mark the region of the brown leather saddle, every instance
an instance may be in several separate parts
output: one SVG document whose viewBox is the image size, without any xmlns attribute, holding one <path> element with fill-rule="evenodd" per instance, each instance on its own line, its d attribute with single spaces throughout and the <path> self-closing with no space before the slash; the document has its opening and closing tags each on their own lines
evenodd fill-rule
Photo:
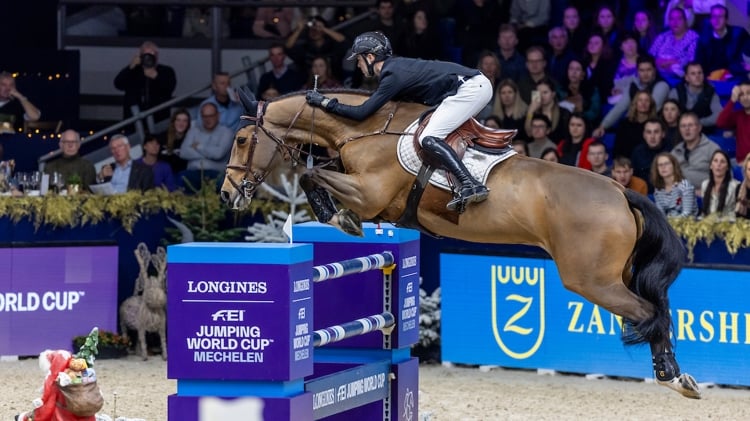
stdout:
<svg viewBox="0 0 750 421">
<path fill-rule="evenodd" d="M 472 117 L 447 136 L 445 140 L 458 154 L 459 157 L 463 157 L 466 147 L 473 147 L 486 153 L 493 154 L 497 154 L 501 153 L 510 146 L 513 139 L 517 133 L 517 130 L 499 129 L 490 128 L 483 125 L 473 118 Z M 419 137 L 425 128 L 432 115 L 432 111 L 428 111 L 421 119 L 415 132 L 414 137 L 415 149 L 420 152 L 421 148 L 418 141 Z"/>
</svg>

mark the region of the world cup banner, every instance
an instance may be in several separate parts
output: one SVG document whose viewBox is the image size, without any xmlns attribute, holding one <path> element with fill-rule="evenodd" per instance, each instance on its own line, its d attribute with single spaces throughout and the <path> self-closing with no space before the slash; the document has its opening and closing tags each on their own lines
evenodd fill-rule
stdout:
<svg viewBox="0 0 750 421">
<path fill-rule="evenodd" d="M 623 319 L 565 289 L 553 261 L 540 259 L 445 253 L 440 257 L 440 273 L 442 293 L 442 359 L 447 362 L 534 369 L 547 369 L 585 374 L 599 374 L 637 378 L 652 378 L 651 357 L 648 346 L 625 347 L 621 340 Z M 746 303 L 750 290 L 750 271 L 684 268 L 669 291 L 676 355 L 682 369 L 703 382 L 731 385 L 750 385 L 750 369 L 746 362 L 750 347 L 750 314 Z"/>
<path fill-rule="evenodd" d="M 27 356 L 37 355 L 45 349 L 64 349 L 71 350 L 74 337 L 88 334 L 95 325 L 101 330 L 117 331 L 117 295 L 118 247 L 113 245 L 106 246 L 18 247 L 0 248 L 0 355 Z"/>
</svg>

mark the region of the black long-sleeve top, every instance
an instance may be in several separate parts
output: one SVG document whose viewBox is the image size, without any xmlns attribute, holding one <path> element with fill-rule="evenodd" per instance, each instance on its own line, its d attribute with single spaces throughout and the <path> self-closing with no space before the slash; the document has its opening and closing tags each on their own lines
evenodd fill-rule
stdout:
<svg viewBox="0 0 750 421">
<path fill-rule="evenodd" d="M 459 86 L 458 75 L 469 78 L 480 74 L 479 70 L 466 67 L 452 62 L 434 61 L 400 57 L 392 57 L 385 60 L 381 70 L 379 86 L 366 101 L 360 105 L 355 106 L 337 103 L 331 106 L 329 111 L 354 120 L 361 121 L 372 115 L 385 104 L 392 99 L 403 101 L 420 103 L 431 106 L 438 104 L 447 97 L 456 93 Z"/>
</svg>

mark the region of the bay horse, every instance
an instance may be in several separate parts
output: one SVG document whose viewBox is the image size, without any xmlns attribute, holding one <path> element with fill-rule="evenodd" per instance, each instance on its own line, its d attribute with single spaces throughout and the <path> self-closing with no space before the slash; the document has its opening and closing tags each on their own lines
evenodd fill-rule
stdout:
<svg viewBox="0 0 750 421">
<path fill-rule="evenodd" d="M 623 318 L 623 340 L 626 345 L 648 343 L 651 348 L 653 368 L 657 382 L 689 398 L 700 398 L 701 392 L 695 379 L 687 373 L 681 373 L 673 351 L 671 338 L 672 324 L 669 308 L 668 289 L 678 275 L 685 257 L 685 249 L 666 219 L 646 197 L 625 189 L 614 180 L 591 172 L 516 154 L 496 165 L 486 180 L 491 195 L 484 202 L 468 205 L 461 215 L 444 209 L 451 194 L 428 184 L 416 212 L 418 222 L 425 231 L 441 236 L 482 243 L 535 245 L 546 251 L 554 260 L 565 288 Z M 306 103 L 304 92 L 282 96 L 270 102 L 258 102 L 242 93 L 245 124 L 237 131 L 221 192 L 222 200 L 235 209 L 246 207 L 268 172 L 286 158 L 297 159 L 298 147 L 313 143 L 339 152 L 343 172 L 313 166 L 308 171 L 313 181 L 325 189 L 344 206 L 364 219 L 397 222 L 404 212 L 416 177 L 401 166 L 397 157 L 397 141 L 427 109 L 425 105 L 391 101 L 370 117 L 360 122 L 327 113 Z M 366 93 L 354 91 L 330 91 L 326 93 L 343 103 L 356 105 L 368 98 Z M 334 217 L 330 223 L 344 229 Z"/>
</svg>

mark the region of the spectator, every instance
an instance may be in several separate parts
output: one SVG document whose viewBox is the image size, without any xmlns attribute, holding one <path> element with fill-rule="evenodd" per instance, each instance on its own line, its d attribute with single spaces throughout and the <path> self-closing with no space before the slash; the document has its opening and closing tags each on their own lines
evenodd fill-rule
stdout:
<svg viewBox="0 0 750 421">
<path fill-rule="evenodd" d="M 594 14 L 593 28 L 592 32 L 596 32 L 602 35 L 603 41 L 612 49 L 620 45 L 620 39 L 622 35 L 622 32 L 616 19 L 614 9 L 605 4 L 599 7 Z"/>
<path fill-rule="evenodd" d="M 613 88 L 611 95 L 615 97 L 609 99 L 610 104 L 616 103 L 621 97 L 622 92 L 628 89 L 631 82 L 637 75 L 637 60 L 639 56 L 637 42 L 634 36 L 627 32 L 623 37 L 620 46 L 620 50 L 622 54 L 614 73 Z M 610 92 L 605 94 L 609 96 Z"/>
<path fill-rule="evenodd" d="M 742 164 L 742 168 L 743 180 L 738 190 L 737 203 L 735 209 L 737 217 L 750 218 L 750 154 L 748 154 Z"/>
<path fill-rule="evenodd" d="M 493 95 L 483 109 L 479 111 L 475 117 L 479 120 L 483 120 L 492 114 L 495 97 L 497 94 L 496 86 L 500 79 L 500 64 L 497 56 L 493 52 L 486 50 L 480 54 L 477 69 L 489 80 L 492 85 L 493 91 Z"/>
<path fill-rule="evenodd" d="M 142 144 L 143 152 L 143 156 L 135 161 L 145 165 L 151 169 L 153 173 L 153 183 L 155 187 L 162 187 L 173 192 L 176 188 L 174 176 L 171 168 L 169 164 L 160 160 L 160 156 L 161 146 L 158 137 L 154 135 L 147 135 Z"/>
<path fill-rule="evenodd" d="M 498 46 L 497 55 L 500 62 L 501 74 L 501 79 L 510 79 L 515 81 L 519 80 L 526 70 L 524 56 L 521 55 L 517 49 L 518 41 L 516 30 L 514 26 L 509 24 L 502 24 L 499 29 L 497 43 Z"/>
<path fill-rule="evenodd" d="M 701 63 L 696 62 L 691 62 L 686 67 L 685 72 L 684 81 L 676 86 L 670 91 L 669 98 L 677 100 L 682 110 L 694 112 L 700 119 L 704 132 L 709 133 L 714 130 L 718 116 L 722 109 L 720 101 L 713 86 L 706 81 Z"/>
<path fill-rule="evenodd" d="M 735 215 L 736 199 L 740 182 L 733 178 L 729 155 L 724 150 L 716 150 L 712 155 L 709 170 L 709 178 L 704 180 L 701 184 L 701 197 L 703 197 L 700 215 L 705 216 L 716 214 L 721 219 L 734 219 Z"/>
<path fill-rule="evenodd" d="M 638 77 L 632 81 L 628 89 L 622 93 L 624 95 L 611 110 L 606 114 L 598 128 L 594 131 L 593 135 L 598 138 L 604 135 L 605 130 L 615 126 L 626 112 L 632 103 L 632 99 L 638 91 L 645 91 L 649 93 L 655 104 L 655 109 L 660 109 L 669 93 L 669 85 L 657 75 L 653 57 L 645 55 L 638 58 Z"/>
<path fill-rule="evenodd" d="M 424 8 L 418 8 L 413 13 L 410 22 L 398 43 L 396 50 L 401 55 L 407 57 L 419 58 L 427 60 L 436 60 L 441 58 L 443 49 L 443 42 L 437 30 L 433 20 Z"/>
<path fill-rule="evenodd" d="M 0 123 L 6 123 L 1 127 L 6 131 L 20 131 L 24 129 L 24 121 L 38 121 L 41 114 L 38 108 L 31 103 L 25 95 L 21 94 L 16 88 L 15 78 L 9 73 L 4 71 L 0 73 Z"/>
<path fill-rule="evenodd" d="M 523 102 L 518 92 L 518 88 L 514 81 L 510 79 L 504 79 L 498 86 L 492 113 L 501 117 L 501 127 L 504 129 L 513 129 L 518 130 L 516 138 L 524 139 L 526 138 L 524 125 L 526 114 L 528 108 L 527 104 Z"/>
<path fill-rule="evenodd" d="M 651 118 L 645 121 L 643 134 L 644 142 L 635 147 L 631 156 L 632 167 L 634 175 L 647 181 L 649 192 L 653 192 L 653 184 L 651 184 L 650 171 L 654 159 L 659 153 L 668 152 L 671 148 L 665 143 L 665 126 L 664 122 L 657 118 Z"/>
<path fill-rule="evenodd" d="M 343 85 L 333 75 L 327 57 L 319 56 L 312 59 L 308 80 L 304 87 L 305 90 L 313 89 L 316 85 L 318 89 L 330 89 L 341 88 Z M 317 83 L 315 78 L 317 75 Z"/>
<path fill-rule="evenodd" d="M 588 151 L 591 144 L 596 140 L 592 137 L 586 138 L 587 124 L 586 120 L 581 113 L 575 112 L 571 114 L 568 123 L 568 135 L 558 143 L 558 154 L 560 157 L 560 162 L 563 164 L 591 170 L 592 166 L 588 159 Z"/>
<path fill-rule="evenodd" d="M 233 142 L 234 134 L 230 129 L 218 123 L 220 119 L 219 112 L 215 105 L 207 102 L 200 107 L 200 118 L 203 124 L 193 126 L 187 134 L 179 156 L 187 161 L 187 170 L 178 175 L 178 184 L 182 181 L 184 176 L 193 186 L 200 186 L 201 177 L 214 178 L 225 172 Z"/>
<path fill-rule="evenodd" d="M 433 22 L 432 17 L 428 15 L 426 10 L 421 8 L 414 11 L 407 29 L 403 33 L 397 43 L 396 50 L 402 56 L 407 57 L 420 58 L 426 60 L 437 60 L 441 58 L 443 54 L 443 41 Z"/>
<path fill-rule="evenodd" d="M 375 5 L 375 9 L 376 15 L 375 19 L 365 20 L 360 24 L 356 24 L 351 27 L 350 35 L 363 33 L 364 32 L 378 31 L 384 34 L 391 40 L 401 40 L 404 26 L 403 20 L 399 15 L 396 7 L 397 3 L 395 0 L 376 0 Z M 396 55 L 401 52 L 395 51 Z"/>
<path fill-rule="evenodd" d="M 548 34 L 548 41 L 551 48 L 551 53 L 548 62 L 548 66 L 547 73 L 556 81 L 560 82 L 566 79 L 569 62 L 578 57 L 572 52 L 568 44 L 568 38 L 567 31 L 562 27 L 553 27 Z"/>
<path fill-rule="evenodd" d="M 648 194 L 648 187 L 646 181 L 634 175 L 634 172 L 631 160 L 626 157 L 621 156 L 614 159 L 612 170 L 612 178 L 624 187 L 639 193 L 645 196 Z"/>
<path fill-rule="evenodd" d="M 501 129 L 502 127 L 502 122 L 500 118 L 496 115 L 491 115 L 484 119 L 484 120 L 482 124 L 486 127 L 494 129 Z"/>
<path fill-rule="evenodd" d="M 664 16 L 664 27 L 667 28 L 670 26 L 670 17 L 672 10 L 677 9 L 683 10 L 684 15 L 686 20 L 687 26 L 692 28 L 694 24 L 695 20 L 692 7 L 692 3 L 697 0 L 669 0 L 666 6 Z"/>
<path fill-rule="evenodd" d="M 176 76 L 172 67 L 159 63 L 159 50 L 157 45 L 150 41 L 145 41 L 140 47 L 138 52 L 127 66 L 120 71 L 114 80 L 115 87 L 119 90 L 124 91 L 123 110 L 123 115 L 125 119 L 132 117 L 131 107 L 135 105 L 142 111 L 152 108 L 171 99 L 176 85 Z M 169 118 L 169 110 L 165 109 L 153 114 L 156 122 Z"/>
<path fill-rule="evenodd" d="M 292 34 L 287 38 L 285 46 L 297 69 L 302 69 L 306 70 L 311 68 L 313 59 L 317 57 L 325 57 L 328 61 L 333 76 L 339 80 L 343 80 L 344 76 L 342 66 L 342 62 L 347 46 L 345 42 L 346 38 L 343 34 L 329 27 L 327 21 L 318 15 L 306 22 L 300 21 Z M 289 92 L 286 87 L 276 85 L 280 93 L 284 94 Z M 301 33 L 307 27 L 306 37 L 301 37 Z M 293 90 L 299 89 L 302 85 L 295 86 Z"/>
<path fill-rule="evenodd" d="M 589 144 L 587 158 L 591 165 L 591 171 L 607 177 L 611 177 L 611 168 L 607 165 L 608 155 L 605 145 L 599 141 L 594 141 Z"/>
<path fill-rule="evenodd" d="M 300 89 L 304 82 L 302 75 L 295 69 L 286 63 L 287 56 L 283 45 L 274 42 L 269 48 L 269 60 L 271 64 L 271 70 L 265 72 L 260 77 L 257 89 L 257 95 L 263 98 L 263 93 L 272 86 L 277 90 L 279 94 L 284 94 L 296 91 Z"/>
<path fill-rule="evenodd" d="M 683 177 L 679 164 L 674 156 L 667 152 L 662 152 L 657 155 L 652 164 L 651 171 L 651 180 L 654 187 L 654 200 L 657 207 L 668 217 L 691 217 L 695 215 L 696 205 L 695 189 L 688 179 Z"/>
<path fill-rule="evenodd" d="M 61 174 L 63 180 L 68 180 L 73 174 L 78 175 L 81 181 L 80 183 L 82 190 L 88 190 L 88 187 L 96 182 L 96 172 L 93 163 L 80 156 L 79 151 L 82 139 L 77 131 L 70 129 L 65 131 L 61 134 L 59 143 L 62 154 L 59 158 L 52 160 L 45 165 L 44 172 L 51 175 L 56 172 Z"/>
<path fill-rule="evenodd" d="M 613 149 L 613 153 L 615 157 L 630 157 L 635 147 L 644 142 L 643 138 L 643 134 L 645 122 L 649 119 L 657 117 L 656 108 L 653 99 L 647 91 L 640 91 L 633 97 L 627 115 L 619 124 L 616 131 Z"/>
<path fill-rule="evenodd" d="M 597 33 L 592 33 L 589 38 L 586 49 L 583 55 L 584 63 L 586 66 L 586 71 L 588 78 L 597 89 L 602 98 L 608 96 L 612 89 L 616 64 L 612 57 L 611 49 L 604 41 L 601 35 Z"/>
<path fill-rule="evenodd" d="M 556 148 L 548 148 L 541 152 L 541 159 L 543 160 L 552 162 L 559 163 L 559 156 L 557 152 Z"/>
<path fill-rule="evenodd" d="M 517 154 L 525 156 L 529 156 L 529 152 L 527 143 L 523 140 L 519 139 L 514 139 L 512 143 L 512 146 L 514 150 Z"/>
<path fill-rule="evenodd" d="M 164 159 L 170 166 L 175 174 L 186 169 L 187 162 L 179 156 L 180 150 L 186 135 L 190 128 L 191 124 L 191 116 L 188 110 L 184 108 L 180 108 L 173 113 L 167 130 L 163 138 L 160 143 L 164 145 L 162 152 Z"/>
<path fill-rule="evenodd" d="M 582 54 L 588 41 L 589 32 L 582 26 L 578 8 L 574 6 L 569 6 L 564 10 L 563 17 L 563 25 L 567 32 L 570 46 L 572 50 L 575 54 Z"/>
<path fill-rule="evenodd" d="M 532 96 L 532 101 L 529 105 L 525 124 L 525 128 L 528 135 L 531 136 L 531 131 L 532 117 L 536 114 L 540 113 L 546 116 L 549 121 L 549 132 L 546 134 L 552 139 L 558 141 L 564 137 L 567 132 L 567 123 L 570 116 L 570 111 L 559 106 L 554 85 L 551 79 L 545 78 L 538 82 L 535 90 L 536 94 Z"/>
<path fill-rule="evenodd" d="M 252 29 L 254 35 L 259 38 L 266 39 L 283 39 L 289 36 L 295 16 L 295 9 L 292 7 L 258 7 Z"/>
<path fill-rule="evenodd" d="M 235 133 L 239 127 L 240 119 L 243 112 L 243 108 L 239 101 L 238 94 L 230 87 L 231 81 L 228 72 L 219 72 L 214 75 L 211 86 L 212 91 L 212 95 L 203 101 L 201 105 L 209 102 L 214 104 L 218 109 L 221 117 L 219 124 L 223 125 L 230 128 Z"/>
<path fill-rule="evenodd" d="M 142 191 L 154 188 L 154 179 L 152 169 L 143 164 L 131 160 L 129 139 L 125 136 L 121 134 L 116 134 L 109 140 L 109 148 L 113 156 L 115 162 L 102 167 L 97 177 L 99 182 L 110 182 L 115 193 L 124 193 L 130 190 L 140 190 Z"/>
<path fill-rule="evenodd" d="M 694 60 L 698 37 L 697 33 L 688 27 L 684 10 L 676 7 L 669 12 L 669 30 L 662 33 L 656 38 L 649 51 L 652 56 L 656 57 L 656 63 L 659 73 L 666 79 L 678 79 L 683 76 L 685 67 L 689 62 Z"/>
<path fill-rule="evenodd" d="M 665 124 L 665 140 L 664 138 L 665 145 L 669 150 L 681 141 L 679 130 L 679 119 L 683 111 L 681 106 L 675 99 L 667 99 L 664 103 L 659 113 L 659 117 Z"/>
<path fill-rule="evenodd" d="M 745 81 L 732 88 L 730 99 L 725 105 L 717 119 L 717 126 L 722 129 L 735 131 L 736 143 L 736 160 L 739 162 L 750 153 L 750 82 Z M 738 102 L 742 108 L 738 110 L 733 109 Z"/>
<path fill-rule="evenodd" d="M 728 25 L 728 9 L 722 5 L 713 5 L 710 10 L 710 27 L 707 27 L 700 33 L 696 50 L 696 61 L 701 64 L 709 80 L 719 81 L 730 79 L 744 79 L 746 71 L 743 66 L 742 50 L 748 41 L 748 32 L 743 28 L 736 26 Z"/>
<path fill-rule="evenodd" d="M 559 106 L 569 109 L 569 111 L 582 113 L 587 120 L 589 127 L 598 124 L 601 106 L 600 94 L 596 86 L 594 86 L 588 78 L 581 60 L 575 58 L 570 61 L 564 81 L 560 91 L 564 97 Z"/>
<path fill-rule="evenodd" d="M 686 112 L 681 115 L 679 122 L 679 129 L 682 142 L 676 145 L 671 152 L 676 158 L 682 173 L 690 182 L 694 186 L 700 186 L 705 176 L 706 169 L 709 168 L 712 156 L 715 151 L 720 149 L 719 145 L 707 138 L 706 135 L 701 133 L 701 126 L 697 115 L 691 112 Z"/>
<path fill-rule="evenodd" d="M 658 34 L 658 24 L 654 19 L 651 13 L 645 10 L 635 12 L 633 30 L 638 46 L 638 50 L 639 54 L 647 54 L 649 51 Z"/>
<path fill-rule="evenodd" d="M 523 52 L 530 46 L 540 44 L 544 42 L 550 18 L 550 0 L 531 0 L 529 1 L 512 1 L 510 11 L 510 23 L 514 25 L 518 28 L 518 35 L 521 42 L 519 50 Z"/>
<path fill-rule="evenodd" d="M 551 123 L 549 119 L 546 115 L 537 113 L 533 115 L 529 120 L 529 129 L 528 131 L 530 139 L 528 145 L 528 156 L 535 158 L 541 158 L 542 152 L 548 148 L 556 148 L 556 145 L 549 139 L 550 127 Z"/>
<path fill-rule="evenodd" d="M 546 62 L 544 50 L 538 46 L 532 46 L 526 52 L 526 72 L 520 78 L 518 82 L 519 92 L 524 102 L 531 105 L 531 92 L 537 88 L 537 84 L 544 79 L 549 77 L 546 73 Z M 557 81 L 553 81 L 553 89 L 557 88 Z"/>
<path fill-rule="evenodd" d="M 494 49 L 495 40 L 494 35 L 498 31 L 499 13 L 498 2 L 481 0 L 457 0 L 455 12 L 456 26 L 456 41 L 462 48 L 462 64 L 471 65 L 476 62 L 481 51 Z M 522 25 L 519 30 L 521 32 L 525 31 L 526 27 Z"/>
</svg>

